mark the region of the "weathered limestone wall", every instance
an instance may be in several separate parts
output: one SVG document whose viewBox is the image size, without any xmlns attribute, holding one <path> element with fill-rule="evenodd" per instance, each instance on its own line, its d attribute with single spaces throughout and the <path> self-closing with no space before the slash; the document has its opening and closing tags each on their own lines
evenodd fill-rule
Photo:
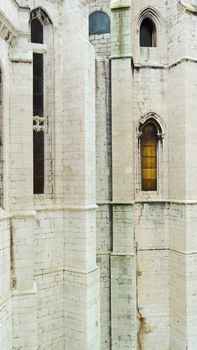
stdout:
<svg viewBox="0 0 197 350">
<path fill-rule="evenodd" d="M 110 345 L 110 280 L 109 282 L 110 264 L 111 238 L 112 218 L 111 206 L 107 204 L 111 199 L 111 124 L 110 101 L 110 84 L 109 80 L 110 76 L 110 63 L 107 57 L 101 58 L 97 57 L 96 62 L 96 84 L 97 88 L 96 95 L 96 158 L 97 162 L 96 166 L 97 172 L 96 180 L 97 188 L 97 201 L 99 208 L 97 211 L 97 262 L 101 268 L 101 281 L 100 279 L 101 287 L 100 286 L 101 293 L 101 343 L 103 349 L 108 349 Z"/>
<path fill-rule="evenodd" d="M 133 61 L 133 85 L 132 96 L 133 100 L 132 111 L 134 139 L 133 147 L 134 151 L 138 149 L 138 142 L 136 132 L 140 122 L 140 118 L 150 112 L 156 113 L 164 135 L 161 148 L 158 157 L 163 160 L 159 163 L 158 184 L 158 189 L 157 193 L 145 192 L 140 191 L 138 183 L 138 168 L 136 168 L 135 181 L 137 180 L 135 197 L 138 203 L 135 204 L 135 213 L 134 218 L 136 250 L 136 261 L 137 269 L 136 274 L 137 282 L 137 313 L 138 317 L 137 336 L 138 349 L 156 349 L 161 347 L 161 338 L 162 340 L 162 349 L 169 350 L 169 239 L 169 204 L 164 202 L 168 197 L 168 124 L 167 93 L 168 71 L 166 68 L 167 56 L 167 42 L 165 22 L 166 16 L 166 9 L 163 3 L 158 4 L 157 2 L 150 3 L 159 13 L 159 19 L 155 18 L 157 29 L 157 47 L 153 48 L 139 47 L 139 20 L 140 12 L 145 8 L 146 4 L 143 0 L 135 3 L 132 9 L 133 33 L 133 48 L 134 52 Z M 135 151 L 135 162 L 138 165 L 138 151 Z"/>
<path fill-rule="evenodd" d="M 110 266 L 110 257 L 112 241 L 112 213 L 111 208 L 108 204 L 99 206 L 99 210 L 97 213 L 97 262 L 100 267 L 100 294 L 101 316 L 101 349 L 105 349 L 107 350 L 111 348 L 111 296 L 110 298 L 111 292 L 110 273 L 111 275 Z"/>
<path fill-rule="evenodd" d="M 156 0 L 149 2 L 142 0 L 137 1 L 81 0 L 58 1 L 50 0 L 18 0 L 19 4 L 29 8 L 20 8 L 14 0 L 7 0 L 0 3 L 0 19 L 4 24 L 0 30 L 0 58 L 3 87 L 2 105 L 0 111 L 2 135 L 2 158 L 3 194 L 0 213 L 0 350 L 54 350 L 152 350 L 159 349 L 166 350 L 196 350 L 197 313 L 196 300 L 197 289 L 196 276 L 196 235 L 197 217 L 196 213 L 197 175 L 195 158 L 196 150 L 196 112 L 197 107 L 196 70 L 196 34 L 197 18 L 189 7 L 186 11 L 178 0 L 164 2 Z M 48 118 L 47 141 L 47 195 L 36 196 L 32 194 L 32 47 L 29 41 L 29 11 L 38 6 L 46 10 L 52 21 L 52 34 L 49 45 L 53 50 L 50 56 L 54 69 L 50 70 L 50 80 L 45 87 L 50 97 L 46 109 Z M 158 153 L 158 191 L 154 193 L 140 191 L 139 148 L 137 133 L 140 121 L 152 112 L 162 128 L 162 135 Z M 157 48 L 139 47 L 139 30 L 142 17 L 150 14 L 155 21 L 157 32 Z M 111 20 L 111 33 L 90 36 L 88 41 L 88 13 L 101 10 L 107 13 Z"/>
<path fill-rule="evenodd" d="M 1 278 L 0 291 L 0 340 L 1 348 L 7 350 L 5 349 L 12 350 L 12 303 L 10 287 L 11 277 L 11 272 L 10 249 L 10 228 L 8 220 L 2 220 L 0 224 L 0 274 Z"/>
<path fill-rule="evenodd" d="M 10 25 L 16 40 L 9 44 L 4 33 L 0 32 L 1 59 L 3 76 L 3 156 L 4 164 L 3 174 L 5 179 L 2 216 L 1 221 L 2 228 L 1 232 L 0 269 L 3 284 L 0 290 L 0 349 L 5 350 L 25 350 L 48 349 L 71 350 L 100 350 L 99 272 L 96 262 L 96 245 L 95 224 L 96 220 L 95 179 L 95 140 L 92 136 L 95 132 L 94 108 L 95 88 L 94 52 L 88 41 L 86 5 L 83 1 L 68 2 L 56 1 L 20 1 L 21 6 L 29 5 L 29 8 L 20 8 L 15 1 L 10 0 L 0 8 L 11 21 Z M 32 48 L 29 32 L 29 19 L 30 11 L 40 5 L 48 14 L 52 22 L 52 38 L 47 47 L 37 49 L 49 51 L 53 46 L 54 50 L 50 54 L 52 68 L 48 67 L 52 78 L 51 85 L 46 82 L 45 87 L 50 97 L 46 110 L 48 121 L 46 131 L 47 135 L 46 176 L 47 190 L 45 195 L 33 196 L 32 135 Z"/>
<path fill-rule="evenodd" d="M 157 48 L 139 48 L 139 15 L 147 6 L 147 1 L 139 1 L 132 4 L 131 10 L 132 46 L 133 61 L 124 69 L 127 60 L 123 57 L 128 40 L 124 35 L 129 27 L 129 21 L 123 21 L 124 5 L 118 10 L 117 2 L 112 2 L 113 11 L 112 40 L 115 44 L 111 55 L 119 58 L 120 62 L 112 61 L 112 105 L 113 127 L 113 198 L 120 201 L 136 201 L 130 219 L 127 223 L 130 228 L 134 227 L 134 240 L 136 244 L 137 304 L 138 320 L 136 333 L 139 348 L 148 349 L 160 348 L 161 338 L 163 348 L 183 349 L 186 344 L 186 334 L 192 336 L 188 343 L 192 350 L 195 325 L 191 326 L 190 318 L 193 301 L 190 290 L 195 294 L 195 283 L 193 288 L 185 282 L 189 278 L 188 271 L 195 270 L 195 264 L 190 264 L 192 257 L 188 251 L 183 253 L 186 247 L 195 248 L 190 221 L 192 216 L 195 221 L 195 213 L 191 214 L 191 203 L 187 209 L 184 203 L 178 203 L 186 198 L 195 200 L 195 170 L 192 164 L 191 149 L 195 148 L 193 136 L 194 132 L 195 89 L 190 88 L 195 86 L 194 63 L 176 62 L 190 54 L 195 57 L 195 42 L 192 35 L 196 20 L 176 1 L 164 3 L 155 1 L 151 2 L 151 8 L 155 9 L 155 21 L 157 28 Z M 101 267 L 101 283 L 105 286 L 102 290 L 101 309 L 103 320 L 111 324 L 111 337 L 106 325 L 102 324 L 102 348 L 107 349 L 111 346 L 130 346 L 123 338 L 123 332 L 119 338 L 124 342 L 117 345 L 115 328 L 113 321 L 119 312 L 113 313 L 113 309 L 120 301 L 117 290 L 117 284 L 113 284 L 113 268 L 108 266 L 108 252 L 115 248 L 118 252 L 127 250 L 121 240 L 126 231 L 124 215 L 118 207 L 113 210 L 113 225 L 109 225 L 112 212 L 104 205 L 98 214 L 97 243 L 98 260 Z M 139 125 L 140 118 L 150 112 L 155 113 L 162 128 L 163 134 L 158 177 L 159 189 L 157 193 L 143 193 L 139 190 L 137 165 L 138 159 L 136 130 Z M 97 83 L 97 110 L 100 117 L 97 123 L 97 162 L 98 166 L 97 177 L 97 186 L 98 198 L 107 193 L 107 178 L 98 176 L 99 172 L 105 171 L 104 156 L 108 158 L 109 150 L 102 148 L 102 158 L 100 150 L 106 136 L 102 116 L 107 115 L 101 103 L 102 97 L 106 94 L 107 82 L 103 88 L 102 72 L 105 70 L 100 65 L 98 69 Z M 105 43 L 107 52 L 108 42 L 104 43 L 103 37 L 90 37 L 98 56 L 105 52 L 103 46 Z M 103 9 L 103 3 L 96 4 L 92 1 L 90 5 L 90 11 Z M 120 222 L 124 223 L 117 231 L 119 240 L 116 241 L 117 213 Z M 118 41 L 118 26 L 121 22 L 122 42 Z M 132 69 L 133 89 L 129 88 L 129 75 Z M 121 265 L 114 261 L 117 274 Z M 110 309 L 108 301 L 113 296 L 113 300 Z M 134 177 L 128 163 L 134 170 Z M 132 100 L 132 109 L 128 107 Z M 121 122 L 117 119 L 121 113 Z M 108 279 L 112 271 L 112 280 Z M 191 307 L 186 312 L 186 305 Z M 125 165 L 129 167 L 124 173 Z M 188 118 L 186 123 L 186 109 Z M 132 277 L 132 270 L 128 272 Z M 132 237 L 127 241 L 132 242 Z"/>
<path fill-rule="evenodd" d="M 100 60 L 102 56 L 103 61 L 106 56 L 109 63 L 109 58 L 111 55 L 111 32 L 109 33 L 90 35 L 89 37 L 90 43 L 94 46 L 95 50 L 96 58 L 96 62 L 100 56 Z M 89 0 L 89 14 L 93 13 L 96 11 L 102 11 L 106 13 L 111 18 L 110 4 L 110 0 L 106 0 L 102 1 L 98 0 Z M 97 82 L 99 78 L 100 80 L 102 76 L 101 74 L 97 74 Z M 97 98 L 96 101 L 98 101 Z"/>
<path fill-rule="evenodd" d="M 64 54 L 66 63 L 63 70 L 63 93 L 64 97 L 63 104 L 64 116 L 63 128 L 65 139 L 66 157 L 63 162 L 64 172 L 64 202 L 69 207 L 65 214 L 64 281 L 65 343 L 68 348 L 86 350 L 100 350 L 100 297 L 99 272 L 96 262 L 96 215 L 95 158 L 95 58 L 93 48 L 86 39 L 88 32 L 88 2 L 76 1 L 74 8 L 72 0 L 63 3 L 64 21 L 63 29 L 67 34 L 64 39 Z M 76 19 L 76 11 L 80 14 Z"/>
<path fill-rule="evenodd" d="M 96 83 L 96 170 L 96 199 L 99 206 L 97 210 L 96 230 L 97 238 L 96 246 L 97 252 L 97 262 L 100 267 L 100 308 L 101 330 L 101 350 L 107 350 L 111 349 L 111 285 L 110 278 L 111 270 L 110 257 L 112 246 L 112 209 L 110 204 L 112 193 L 111 152 L 111 86 L 110 81 L 111 69 L 110 65 L 111 45 L 111 32 L 106 34 L 94 35 L 89 36 L 90 43 L 94 46 L 95 51 Z M 89 13 L 96 11 L 103 11 L 111 17 L 110 6 L 110 0 L 102 1 L 89 0 Z"/>
<path fill-rule="evenodd" d="M 169 204 L 164 202 L 158 203 L 151 202 L 151 203 L 142 202 L 135 205 L 135 240 L 137 243 L 136 262 L 137 268 L 137 302 L 136 302 L 139 321 L 138 330 L 138 346 L 144 349 L 155 349 L 159 346 L 162 338 L 162 349 L 169 349 Z"/>
<path fill-rule="evenodd" d="M 111 260 L 111 275 L 112 291 L 111 295 L 112 315 L 111 325 L 112 329 L 112 349 L 124 348 L 125 349 L 136 349 L 137 344 L 136 317 L 136 263 L 134 237 L 133 212 L 134 187 L 135 183 L 134 178 L 135 169 L 133 165 L 134 160 L 132 122 L 132 64 L 131 17 L 132 13 L 131 11 L 130 2 L 121 3 L 121 1 L 111 2 L 112 16 L 112 102 L 112 163 L 113 185 L 113 242 Z"/>
<path fill-rule="evenodd" d="M 37 336 L 38 345 L 41 349 L 52 348 L 64 349 L 64 320 L 63 297 L 63 261 L 64 233 L 63 229 L 64 225 L 63 216 L 63 212 L 59 211 L 45 211 L 41 209 L 37 214 L 34 225 L 34 276 L 37 288 L 37 318 L 38 322 L 37 326 L 38 332 Z"/>
</svg>

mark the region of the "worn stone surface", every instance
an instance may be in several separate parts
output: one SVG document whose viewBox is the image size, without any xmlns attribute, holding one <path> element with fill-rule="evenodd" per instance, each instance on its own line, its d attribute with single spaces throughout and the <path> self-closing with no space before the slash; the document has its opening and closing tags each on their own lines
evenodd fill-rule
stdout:
<svg viewBox="0 0 197 350">
<path fill-rule="evenodd" d="M 196 81 L 197 24 L 196 7 L 192 1 L 124 0 L 36 0 L 8 0 L 0 2 L 0 230 L 0 350 L 196 350 L 197 338 L 197 241 L 196 237 L 197 219 L 197 190 L 196 133 L 197 86 Z M 32 55 L 35 51 L 44 54 L 45 128 L 45 194 L 33 195 L 32 88 Z M 157 191 L 141 191 L 140 126 L 149 118 L 153 118 L 160 126 L 161 132 L 157 149 Z M 44 26 L 44 45 L 30 43 L 30 12 L 40 6 L 51 19 Z M 110 18 L 110 33 L 88 35 L 88 15 L 96 11 L 104 11 Z M 155 22 L 157 47 L 139 47 L 139 32 L 141 23 L 147 16 Z"/>
</svg>

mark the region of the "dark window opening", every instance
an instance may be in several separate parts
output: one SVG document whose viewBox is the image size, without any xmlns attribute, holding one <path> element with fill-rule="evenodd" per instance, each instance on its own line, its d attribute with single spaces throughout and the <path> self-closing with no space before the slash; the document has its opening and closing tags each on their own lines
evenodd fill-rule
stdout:
<svg viewBox="0 0 197 350">
<path fill-rule="evenodd" d="M 33 114 L 34 116 L 39 115 L 37 116 L 43 117 L 43 111 L 44 107 L 43 102 L 44 104 L 43 87 L 43 54 L 35 54 L 34 52 L 33 57 Z"/>
<path fill-rule="evenodd" d="M 157 189 L 157 144 L 158 142 L 157 129 L 153 123 L 149 123 L 144 126 L 142 130 L 142 134 L 140 139 L 141 143 L 141 183 L 142 191 L 156 191 Z"/>
<path fill-rule="evenodd" d="M 104 12 L 102 11 L 96 11 L 89 16 L 89 35 L 101 34 L 110 33 L 110 19 L 108 15 Z"/>
<path fill-rule="evenodd" d="M 42 129 L 38 130 L 33 130 L 33 175 L 34 189 L 33 187 L 34 194 L 39 194 L 44 193 L 44 133 Z M 44 80 L 43 63 L 43 54 L 34 53 L 33 56 L 33 116 L 43 117 L 44 113 L 44 91 L 43 84 Z M 43 120 L 38 124 L 43 128 Z M 33 124 L 34 128 L 36 125 L 36 121 L 34 121 Z"/>
<path fill-rule="evenodd" d="M 143 21 L 140 28 L 140 46 L 143 47 L 156 47 L 156 27 L 153 21 L 148 18 L 147 18 L 143 20 Z"/>
<path fill-rule="evenodd" d="M 34 130 L 33 133 L 33 163 L 34 183 L 34 194 L 40 194 L 44 193 L 44 133 L 45 132 L 41 131 L 38 132 Z"/>
<path fill-rule="evenodd" d="M 43 26 L 41 22 L 36 18 L 31 21 L 31 42 L 34 43 L 38 43 L 43 44 Z"/>
</svg>

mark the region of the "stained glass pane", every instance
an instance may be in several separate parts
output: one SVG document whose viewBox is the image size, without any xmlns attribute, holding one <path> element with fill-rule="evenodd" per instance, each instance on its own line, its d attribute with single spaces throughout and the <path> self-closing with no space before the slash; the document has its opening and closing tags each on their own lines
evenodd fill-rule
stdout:
<svg viewBox="0 0 197 350">
<path fill-rule="evenodd" d="M 143 129 L 143 133 L 141 137 L 141 174 L 142 190 L 145 191 L 153 191 L 157 190 L 157 131 L 154 125 L 152 124 L 147 124 Z"/>
</svg>

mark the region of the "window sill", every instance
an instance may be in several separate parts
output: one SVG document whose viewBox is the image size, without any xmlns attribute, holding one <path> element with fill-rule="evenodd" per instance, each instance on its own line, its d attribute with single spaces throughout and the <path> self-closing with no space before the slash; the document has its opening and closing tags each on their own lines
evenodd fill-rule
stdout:
<svg viewBox="0 0 197 350">
<path fill-rule="evenodd" d="M 162 200 L 162 198 L 161 194 L 158 190 L 156 191 L 140 191 L 136 192 L 135 201 L 142 201 L 142 200 L 147 202 Z"/>
</svg>

